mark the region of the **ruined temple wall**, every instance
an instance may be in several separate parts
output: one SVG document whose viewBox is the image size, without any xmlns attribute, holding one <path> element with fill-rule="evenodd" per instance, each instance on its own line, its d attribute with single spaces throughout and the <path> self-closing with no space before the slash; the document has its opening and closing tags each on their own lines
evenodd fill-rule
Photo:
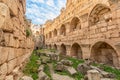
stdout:
<svg viewBox="0 0 120 80">
<path fill-rule="evenodd" d="M 44 28 L 46 29 L 44 34 L 49 36 L 49 32 L 52 32 L 53 33 L 54 29 L 58 29 L 57 30 L 59 37 L 60 38 L 61 38 L 59 34 L 60 33 L 60 29 L 61 25 L 62 25 L 64 24 L 66 28 L 66 36 L 75 35 L 76 35 L 76 33 L 82 34 L 78 36 L 83 37 L 83 36 L 85 37 L 84 35 L 88 35 L 90 33 L 85 33 L 88 32 L 88 25 L 89 27 L 88 22 L 88 20 L 87 20 L 90 13 L 92 9 L 95 5 L 99 3 L 109 5 L 107 1 L 109 0 L 98 0 L 100 1 L 96 0 L 88 0 L 78 1 L 80 0 L 72 1 L 72 0 L 70 1 L 68 0 L 66 7 L 66 9 L 64 9 L 58 17 L 51 22 L 51 25 L 46 25 L 45 23 L 45 25 L 47 28 L 48 29 Z M 78 17 L 80 19 L 81 25 L 81 30 L 74 32 L 70 33 L 70 25 L 71 21 L 74 17 Z M 46 41 L 48 41 L 47 38 Z M 53 41 L 52 38 L 51 41 Z M 53 34 L 51 35 L 53 36 Z M 87 37 L 89 36 L 85 36 Z M 55 38 L 54 36 L 53 38 Z"/>
<path fill-rule="evenodd" d="M 19 80 L 17 79 L 19 75 L 19 71 L 23 66 L 26 59 L 31 55 L 33 48 L 34 44 L 31 37 L 26 37 L 26 34 L 27 24 L 25 24 L 25 18 L 24 16 L 26 9 L 25 10 L 26 5 L 26 1 L 24 0 L 0 0 L 0 80 Z"/>
<path fill-rule="evenodd" d="M 55 19 L 53 20 L 52 25 L 47 25 L 45 24 L 46 27 L 45 28 L 47 27 L 47 32 L 48 33 L 44 32 L 46 38 L 46 33 L 48 36 L 45 40 L 46 45 L 49 45 L 54 46 L 55 43 L 59 48 L 63 43 L 66 47 L 67 51 L 67 55 L 70 55 L 71 47 L 74 43 L 78 43 L 81 46 L 82 50 L 82 55 L 84 59 L 86 58 L 90 58 L 91 51 L 93 46 L 94 45 L 98 42 L 105 42 L 109 44 L 115 49 L 117 54 L 117 58 L 119 59 L 120 54 L 119 43 L 120 37 L 119 32 L 120 34 L 120 9 L 119 4 L 120 6 L 120 1 L 118 0 L 82 0 L 67 0 L 66 8 L 62 10 L 61 14 Z M 111 9 L 110 10 L 110 14 L 105 14 L 104 17 L 105 20 L 100 22 L 98 22 L 93 25 L 91 25 L 90 18 L 94 19 L 94 16 L 96 16 L 98 12 L 102 7 Z M 70 32 L 71 22 L 74 17 L 76 17 L 80 20 L 81 28 L 81 29 Z M 66 35 L 60 35 L 60 29 L 63 24 L 65 25 L 66 31 Z M 50 30 L 53 34 L 55 28 L 56 30 L 57 28 L 58 35 L 54 37 L 52 33 L 52 38 L 49 38 L 50 33 L 49 35 Z M 109 21 L 104 21 L 108 19 L 112 19 Z M 100 7 L 98 6 L 101 5 Z M 93 9 L 96 8 L 98 9 Z"/>
</svg>

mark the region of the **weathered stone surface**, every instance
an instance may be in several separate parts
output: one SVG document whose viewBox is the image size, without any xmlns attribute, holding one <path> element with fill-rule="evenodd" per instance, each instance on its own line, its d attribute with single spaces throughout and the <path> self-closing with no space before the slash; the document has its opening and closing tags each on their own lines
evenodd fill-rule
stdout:
<svg viewBox="0 0 120 80">
<path fill-rule="evenodd" d="M 46 64 L 46 63 L 50 62 L 50 57 L 45 56 L 41 56 L 41 62 Z"/>
<path fill-rule="evenodd" d="M 0 74 L 0 80 L 4 80 L 6 75 L 4 75 Z"/>
<path fill-rule="evenodd" d="M 0 48 L 0 64 L 1 64 L 7 61 L 9 50 L 9 48 L 1 47 Z"/>
<path fill-rule="evenodd" d="M 50 78 L 42 71 L 40 71 L 38 75 L 39 77 L 39 79 L 37 80 L 50 80 Z"/>
<path fill-rule="evenodd" d="M 60 71 L 64 71 L 66 67 L 65 68 L 65 64 L 64 66 L 61 62 L 58 62 L 56 66 L 55 70 Z"/>
<path fill-rule="evenodd" d="M 5 4 L 0 2 L 0 12 L 1 10 L 0 15 L 0 29 L 2 27 L 6 20 L 9 15 L 9 8 L 8 8 L 6 4 L 5 6 Z"/>
<path fill-rule="evenodd" d="M 69 60 L 61 60 L 60 62 L 64 65 L 68 66 L 72 66 L 73 63 Z"/>
<path fill-rule="evenodd" d="M 10 76 L 6 76 L 5 80 L 14 80 L 13 75 L 8 75 Z"/>
<path fill-rule="evenodd" d="M 103 78 L 100 80 L 114 80 L 116 79 L 107 78 Z"/>
<path fill-rule="evenodd" d="M 41 65 L 38 70 L 38 72 L 45 70 L 44 69 L 44 65 Z"/>
<path fill-rule="evenodd" d="M 120 6 L 119 8 L 120 3 L 119 0 L 89 0 L 90 1 L 84 0 L 79 1 L 75 0 L 67 0 L 67 3 L 65 8 L 61 10 L 61 14 L 53 20 L 49 20 L 43 25 L 44 27 L 45 44 L 47 48 L 51 49 L 55 49 L 59 51 L 62 55 L 67 55 L 73 57 L 85 59 L 94 59 L 92 60 L 100 63 L 104 63 L 109 65 L 113 65 L 116 67 L 120 67 L 120 57 L 118 57 L 120 52 L 119 48 L 119 39 L 120 21 Z M 115 46 L 115 44 L 118 44 L 118 46 Z M 57 30 L 57 35 L 56 33 Z M 111 2 L 112 1 L 112 5 Z M 111 48 L 111 52 L 110 50 Z"/>
<path fill-rule="evenodd" d="M 4 64 L 0 66 L 0 74 L 2 75 L 6 75 L 8 70 L 7 67 L 7 63 L 4 63 Z"/>
<path fill-rule="evenodd" d="M 23 76 L 23 77 L 19 79 L 21 80 L 33 80 L 31 77 L 27 76 Z"/>
<path fill-rule="evenodd" d="M 30 27 L 31 26 L 26 24 L 29 24 L 25 18 L 24 13 L 25 15 L 25 9 L 26 1 L 24 0 L 0 0 L 0 80 L 12 80 L 12 75 L 15 80 L 18 80 L 19 78 L 18 76 L 20 75 L 18 71 L 18 73 L 12 70 L 15 70 L 15 67 L 19 67 L 19 69 L 21 69 L 25 66 L 22 66 L 25 64 L 25 60 L 27 60 L 30 56 L 34 47 L 34 44 L 32 39 L 31 36 L 27 37 L 26 36 L 26 29 Z M 6 76 L 7 73 L 7 78 Z M 28 43 L 27 41 L 28 39 Z"/>
<path fill-rule="evenodd" d="M 8 73 L 12 72 L 16 65 L 17 65 L 16 62 L 17 64 L 17 59 L 12 59 L 14 60 L 9 61 L 7 65 L 8 67 L 8 72 L 7 70 Z"/>
<path fill-rule="evenodd" d="M 16 58 L 15 53 L 15 52 L 14 48 L 8 48 L 9 53 L 8 56 L 8 61 L 12 60 L 12 59 Z"/>
<path fill-rule="evenodd" d="M 70 77 L 65 75 L 53 74 L 53 80 L 74 80 L 74 79 Z"/>
<path fill-rule="evenodd" d="M 89 69 L 90 71 L 91 67 L 86 64 L 82 63 L 84 64 L 79 64 L 77 68 L 77 71 L 83 73 L 81 74 L 86 74 Z"/>
<path fill-rule="evenodd" d="M 49 54 L 51 60 L 59 61 L 59 56 L 56 54 Z"/>
<path fill-rule="evenodd" d="M 11 14 L 11 15 L 16 16 L 17 16 L 18 12 L 18 9 L 16 1 L 18 0 L 1 0 L 10 8 Z"/>
<path fill-rule="evenodd" d="M 88 76 L 88 80 L 101 80 L 100 77 L 100 73 L 96 70 L 89 70 L 88 72 L 87 70 Z"/>
<path fill-rule="evenodd" d="M 100 71 L 100 75 L 101 74 L 103 78 L 115 78 L 115 75 L 114 74 L 103 71 Z"/>
<path fill-rule="evenodd" d="M 71 75 L 73 75 L 77 73 L 77 71 L 72 67 L 68 67 L 67 70 Z"/>
</svg>

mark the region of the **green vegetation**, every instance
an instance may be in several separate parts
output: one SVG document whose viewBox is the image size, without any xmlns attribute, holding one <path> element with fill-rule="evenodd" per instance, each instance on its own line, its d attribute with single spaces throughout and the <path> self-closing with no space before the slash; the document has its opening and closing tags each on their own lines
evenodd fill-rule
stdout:
<svg viewBox="0 0 120 80">
<path fill-rule="evenodd" d="M 31 55 L 30 60 L 25 67 L 23 71 L 25 75 L 32 76 L 33 79 L 36 80 L 38 79 L 38 69 L 40 65 L 41 64 L 37 64 L 37 61 L 40 60 L 39 57 L 34 53 L 37 51 L 33 51 L 33 54 Z M 100 68 L 101 69 L 102 69 L 107 72 L 114 74 L 116 76 L 116 80 L 120 80 L 120 70 L 116 69 L 112 67 L 101 64 L 94 64 L 96 63 L 92 64 L 92 65 Z M 60 55 L 60 58 L 65 59 L 72 61 L 73 64 L 71 65 L 76 69 L 78 68 L 76 67 L 80 64 L 84 63 L 84 60 L 73 58 Z M 68 71 L 61 71 L 63 72 L 53 71 L 56 73 L 62 75 L 66 75 L 71 77 L 75 79 L 76 80 L 80 80 L 85 76 L 83 75 L 79 72 L 76 73 L 78 74 L 70 75 Z M 52 78 L 49 66 L 47 65 L 49 64 L 44 64 L 44 71 L 48 76 L 52 80 Z M 56 50 L 52 49 L 39 49 L 41 50 L 36 50 L 41 53 L 53 52 Z M 53 66 L 54 71 L 57 63 L 57 62 L 58 61 L 51 61 L 50 65 L 51 63 Z M 41 58 L 42 60 L 42 57 Z"/>
<path fill-rule="evenodd" d="M 37 65 L 37 60 L 39 60 L 39 57 L 33 53 L 35 53 L 35 51 L 34 51 L 30 58 L 30 60 L 25 67 L 23 71 L 24 74 L 29 76 L 33 76 L 31 77 L 35 80 L 37 80 L 38 76 L 38 69 L 40 65 L 38 63 Z"/>
<path fill-rule="evenodd" d="M 79 72 L 76 73 L 78 74 L 71 75 L 67 72 L 69 71 L 65 71 L 59 72 L 55 71 L 55 73 L 62 75 L 67 75 L 74 78 L 76 80 L 80 80 L 85 76 L 83 75 Z M 72 61 L 73 65 L 72 65 L 76 70 L 78 65 L 78 64 L 83 63 L 84 63 L 84 60 L 80 60 L 75 58 L 67 57 L 68 60 Z M 55 67 L 56 62 L 54 62 L 53 65 Z"/>
<path fill-rule="evenodd" d="M 52 76 L 51 75 L 49 66 L 47 64 L 45 65 L 44 66 L 44 71 L 48 76 L 51 80 L 52 80 Z"/>
<path fill-rule="evenodd" d="M 79 64 L 84 63 L 84 60 L 82 60 L 74 58 L 69 57 L 68 60 L 72 61 L 73 65 L 72 66 L 76 69 Z"/>
<path fill-rule="evenodd" d="M 43 49 L 39 49 L 41 50 L 37 50 L 37 52 L 44 53 L 45 53 L 45 50 Z"/>
<path fill-rule="evenodd" d="M 56 50 L 54 49 L 41 49 L 39 50 L 36 51 L 42 53 L 52 52 L 56 52 Z"/>
<path fill-rule="evenodd" d="M 28 37 L 32 34 L 31 33 L 30 29 L 26 29 L 26 37 Z"/>
<path fill-rule="evenodd" d="M 109 66 L 100 64 L 95 64 L 94 62 L 93 66 L 99 67 L 103 69 L 105 71 L 111 73 L 115 75 L 117 80 L 120 80 L 120 70 L 113 68 Z"/>
<path fill-rule="evenodd" d="M 83 75 L 79 72 L 72 77 L 75 78 L 75 80 L 80 80 L 85 76 Z"/>
</svg>

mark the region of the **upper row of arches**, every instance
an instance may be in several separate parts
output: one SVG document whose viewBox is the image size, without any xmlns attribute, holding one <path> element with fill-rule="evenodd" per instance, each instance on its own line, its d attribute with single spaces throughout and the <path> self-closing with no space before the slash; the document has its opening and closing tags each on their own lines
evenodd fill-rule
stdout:
<svg viewBox="0 0 120 80">
<path fill-rule="evenodd" d="M 89 14 L 88 16 L 87 14 L 88 18 L 87 16 L 88 25 L 89 27 L 98 24 L 96 23 L 108 22 L 112 20 L 111 10 L 110 7 L 107 6 L 103 4 L 98 4 L 96 5 L 95 5 Z M 70 25 L 69 30 L 69 32 L 74 32 L 72 31 L 80 30 L 82 25 L 81 24 L 81 19 L 80 21 L 79 17 L 74 17 L 71 21 L 69 25 Z M 66 29 L 66 25 L 64 24 L 62 24 L 59 30 L 59 35 L 64 35 L 65 37 L 68 27 Z M 46 38 L 51 38 L 52 32 L 51 30 L 47 35 L 46 33 Z M 56 29 L 55 28 L 53 32 L 54 36 L 57 36 L 58 34 L 58 30 Z"/>
</svg>

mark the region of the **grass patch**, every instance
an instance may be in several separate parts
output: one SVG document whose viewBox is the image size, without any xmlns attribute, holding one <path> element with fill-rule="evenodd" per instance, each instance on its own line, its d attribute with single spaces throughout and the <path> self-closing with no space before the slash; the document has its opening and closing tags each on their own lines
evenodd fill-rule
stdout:
<svg viewBox="0 0 120 80">
<path fill-rule="evenodd" d="M 76 80 L 82 80 L 80 79 L 84 78 L 84 74 L 83 76 L 79 71 L 77 74 L 73 75 L 73 78 Z"/>
<path fill-rule="evenodd" d="M 42 53 L 52 52 L 56 52 L 56 50 L 54 49 L 40 49 L 36 51 Z"/>
<path fill-rule="evenodd" d="M 45 49 L 41 49 L 37 50 L 37 52 L 44 53 L 45 53 Z"/>
<path fill-rule="evenodd" d="M 99 67 L 103 69 L 105 71 L 111 73 L 115 75 L 117 80 L 120 80 L 120 70 L 113 68 L 109 66 L 100 64 L 95 64 L 94 62 L 93 66 Z"/>
<path fill-rule="evenodd" d="M 38 78 L 38 69 L 40 65 L 36 63 L 38 62 L 35 61 L 39 60 L 39 57 L 33 53 L 35 53 L 35 51 L 34 51 L 30 58 L 30 60 L 25 67 L 23 71 L 24 74 L 29 76 L 33 76 L 31 77 L 35 80 L 39 79 Z"/>
<path fill-rule="evenodd" d="M 45 65 L 44 66 L 44 71 L 48 76 L 51 80 L 52 80 L 52 76 L 51 75 L 49 66 L 47 64 Z"/>
<path fill-rule="evenodd" d="M 68 60 L 72 61 L 73 65 L 72 66 L 76 69 L 79 64 L 84 63 L 84 60 L 82 60 L 74 58 L 69 57 Z"/>
</svg>

